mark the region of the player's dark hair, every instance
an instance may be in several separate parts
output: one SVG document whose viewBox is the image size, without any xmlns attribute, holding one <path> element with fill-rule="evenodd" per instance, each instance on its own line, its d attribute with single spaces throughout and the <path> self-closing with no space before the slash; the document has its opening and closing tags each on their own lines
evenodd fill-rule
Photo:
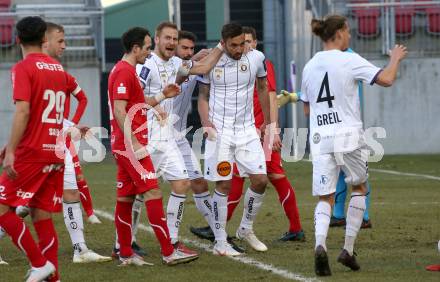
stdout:
<svg viewBox="0 0 440 282">
<path fill-rule="evenodd" d="M 46 22 L 47 28 L 47 32 L 51 32 L 55 30 L 60 31 L 58 32 L 63 32 L 64 34 L 65 30 L 64 32 L 64 27 L 61 25 L 51 22 Z"/>
<path fill-rule="evenodd" d="M 345 28 L 347 20 L 344 16 L 338 15 L 330 15 L 325 17 L 325 18 L 321 20 L 317 19 L 312 19 L 311 23 L 312 31 L 315 35 L 319 36 L 325 43 L 330 40 L 334 40 L 337 31 Z"/>
<path fill-rule="evenodd" d="M 243 33 L 247 34 L 251 34 L 253 39 L 253 40 L 257 40 L 257 37 L 255 28 L 248 26 L 243 26 Z"/>
<path fill-rule="evenodd" d="M 142 48 L 144 44 L 144 40 L 147 35 L 151 37 L 151 36 L 148 30 L 144 28 L 140 27 L 133 27 L 128 30 L 123 34 L 121 39 L 125 54 L 126 53 L 130 53 L 135 45 L 137 45 Z"/>
<path fill-rule="evenodd" d="M 197 40 L 197 38 L 195 34 L 189 31 L 181 30 L 180 29 L 178 36 L 178 40 L 187 39 L 194 42 L 194 44 Z"/>
<path fill-rule="evenodd" d="M 164 21 L 166 22 L 161 22 L 156 28 L 155 32 L 155 36 L 157 36 L 159 37 L 161 33 L 164 28 L 171 28 L 177 30 L 179 30 L 178 29 L 177 25 L 171 22 L 168 22 Z"/>
<path fill-rule="evenodd" d="M 233 38 L 242 34 L 243 34 L 243 28 L 240 24 L 233 22 L 223 25 L 221 33 L 223 41 L 225 41 L 230 38 Z"/>
<path fill-rule="evenodd" d="M 41 46 L 44 38 L 47 27 L 46 22 L 41 18 L 37 16 L 30 16 L 22 19 L 17 23 L 16 27 L 17 35 L 19 39 L 21 44 L 25 46 Z"/>
</svg>

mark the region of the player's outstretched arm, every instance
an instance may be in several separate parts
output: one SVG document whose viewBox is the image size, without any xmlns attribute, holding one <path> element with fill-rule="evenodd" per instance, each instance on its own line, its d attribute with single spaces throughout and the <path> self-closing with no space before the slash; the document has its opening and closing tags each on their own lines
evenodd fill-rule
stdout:
<svg viewBox="0 0 440 282">
<path fill-rule="evenodd" d="M 390 52 L 390 61 L 388 65 L 379 74 L 376 80 L 376 84 L 377 84 L 384 87 L 391 87 L 394 82 L 396 78 L 398 70 L 400 63 L 401 60 L 404 59 L 408 52 L 406 47 L 402 45 L 395 45 L 395 46 Z"/>
<path fill-rule="evenodd" d="M 17 176 L 17 174 L 14 168 L 15 155 L 15 151 L 19 143 L 23 136 L 28 124 L 30 113 L 30 103 L 26 101 L 17 100 L 15 103 L 16 108 L 13 119 L 11 132 L 9 140 L 7 146 L 6 145 L 5 157 L 3 162 L 3 166 L 9 177 L 13 179 Z"/>
<path fill-rule="evenodd" d="M 213 48 L 208 56 L 204 57 L 204 58 L 197 62 L 195 61 L 192 66 L 189 70 L 187 75 L 190 74 L 196 75 L 200 75 L 208 73 L 216 64 L 222 55 L 223 53 L 223 48 L 220 44 L 215 48 Z M 179 72 L 181 72 L 181 69 L 179 69 Z"/>
</svg>

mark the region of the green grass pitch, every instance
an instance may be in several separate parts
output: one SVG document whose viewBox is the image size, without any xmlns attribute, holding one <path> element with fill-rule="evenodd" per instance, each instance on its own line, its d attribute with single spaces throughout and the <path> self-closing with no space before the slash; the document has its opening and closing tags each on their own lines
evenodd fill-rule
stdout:
<svg viewBox="0 0 440 282">
<path fill-rule="evenodd" d="M 440 155 L 435 155 L 425 156 L 386 156 L 380 163 L 371 163 L 370 179 L 372 190 L 370 215 L 374 229 L 361 230 L 355 247 L 361 267 L 360 272 L 352 272 L 339 265 L 336 260 L 344 241 L 344 228 L 330 229 L 327 243 L 333 276 L 318 279 L 322 281 L 440 281 L 440 273 L 427 272 L 423 268 L 429 264 L 440 263 L 440 255 L 437 250 L 437 243 L 440 238 L 440 181 L 414 176 L 394 175 L 373 170 L 380 169 L 435 176 L 440 177 Z M 102 264 L 75 265 L 71 263 L 72 249 L 61 214 L 56 214 L 55 220 L 60 240 L 59 255 L 62 281 L 264 281 L 283 281 L 287 279 L 268 271 L 223 257 L 217 257 L 205 251 L 200 250 L 200 259 L 191 264 L 169 267 L 162 265 L 157 241 L 152 234 L 139 230 L 138 243 L 147 249 L 149 254 L 146 260 L 156 264 L 152 267 L 134 267 L 118 268 L 115 261 Z M 295 189 L 303 226 L 307 240 L 303 243 L 277 243 L 276 240 L 287 230 L 288 224 L 273 188 L 269 187 L 263 206 L 255 223 L 255 231 L 258 237 L 269 246 L 267 253 L 258 253 L 247 248 L 247 256 L 255 260 L 298 275 L 306 280 L 315 278 L 313 264 L 314 231 L 313 224 L 313 212 L 316 201 L 311 195 L 311 162 L 302 161 L 295 163 L 285 163 L 284 166 Z M 83 165 L 93 197 L 95 209 L 113 213 L 115 202 L 115 166 L 112 160 L 107 160 L 103 163 Z M 0 282 L 21 281 L 28 268 L 27 260 L 13 245 L 9 239 L 0 240 L 0 255 L 11 264 L 7 266 L 0 266 Z M 85 233 L 88 246 L 101 254 L 110 255 L 114 240 L 114 225 L 110 220 L 102 218 L 103 225 L 91 225 L 85 222 Z M 206 224 L 195 208 L 192 197 L 188 197 L 180 235 L 187 239 L 198 240 L 188 231 L 191 225 L 201 226 Z M 229 234 L 234 234 L 241 218 L 242 205 L 240 205 L 228 227 Z M 169 186 L 165 183 L 160 183 L 165 196 L 164 207 L 169 193 Z M 144 209 L 141 222 L 147 224 Z"/>
</svg>

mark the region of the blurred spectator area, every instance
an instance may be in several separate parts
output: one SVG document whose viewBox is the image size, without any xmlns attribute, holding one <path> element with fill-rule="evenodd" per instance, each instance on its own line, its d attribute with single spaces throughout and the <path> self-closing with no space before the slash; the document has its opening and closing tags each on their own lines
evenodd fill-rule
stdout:
<svg viewBox="0 0 440 282">
<path fill-rule="evenodd" d="M 405 44 L 410 51 L 410 56 L 440 56 L 440 1 L 418 0 L 393 0 L 389 1 L 379 0 L 332 0 L 330 10 L 335 13 L 342 14 L 348 17 L 350 26 L 352 33 L 352 46 L 354 50 L 371 58 L 380 56 L 386 54 L 389 49 L 396 44 Z M 312 4 L 318 1 L 310 1 Z"/>
</svg>

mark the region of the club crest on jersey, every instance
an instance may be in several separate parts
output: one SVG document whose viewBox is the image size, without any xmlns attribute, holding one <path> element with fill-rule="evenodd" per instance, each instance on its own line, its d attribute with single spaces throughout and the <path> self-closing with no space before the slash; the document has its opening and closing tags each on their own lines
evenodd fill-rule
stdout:
<svg viewBox="0 0 440 282">
<path fill-rule="evenodd" d="M 217 80 L 220 80 L 223 74 L 223 69 L 221 68 L 215 68 L 214 71 L 214 75 Z"/>
<path fill-rule="evenodd" d="M 226 161 L 221 161 L 223 162 L 218 163 L 217 168 L 217 172 L 219 175 L 224 177 L 229 175 L 231 172 L 232 168 L 230 163 Z"/>
<path fill-rule="evenodd" d="M 241 72 L 247 72 L 248 68 L 248 65 L 245 63 L 241 63 L 240 67 L 239 68 Z"/>
<path fill-rule="evenodd" d="M 318 144 L 321 140 L 321 137 L 319 133 L 315 133 L 313 136 L 313 142 L 314 144 Z"/>
</svg>

